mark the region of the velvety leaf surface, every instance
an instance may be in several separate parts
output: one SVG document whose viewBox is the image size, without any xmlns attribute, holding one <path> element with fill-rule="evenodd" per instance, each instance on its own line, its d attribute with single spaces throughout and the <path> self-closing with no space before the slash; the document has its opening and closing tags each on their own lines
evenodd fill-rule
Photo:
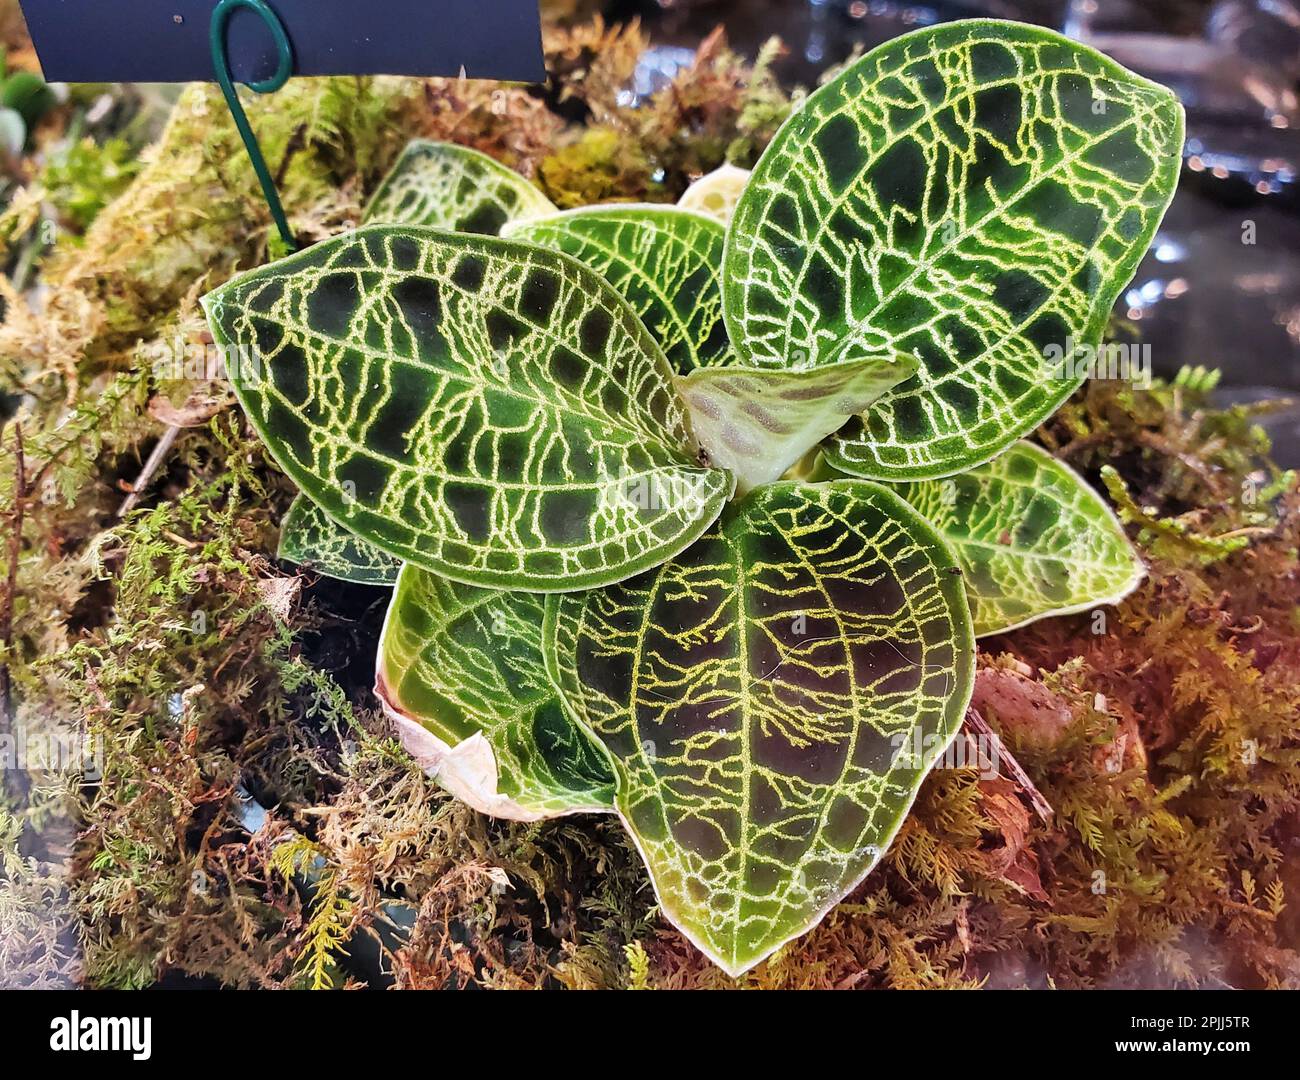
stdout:
<svg viewBox="0 0 1300 1080">
<path fill-rule="evenodd" d="M 531 820 L 580 811 L 613 809 L 614 776 L 600 748 L 567 717 L 546 673 L 542 651 L 543 599 L 535 594 L 498 592 L 455 584 L 409 565 L 402 570 L 381 638 L 376 691 L 409 750 L 420 764 L 457 796 L 482 812 L 518 820 Z"/>
<path fill-rule="evenodd" d="M 689 550 L 662 567 L 617 586 L 549 599 L 547 610 L 547 656 L 555 682 L 578 719 L 606 745 L 619 775 L 619 812 L 638 843 L 665 914 L 719 965 L 736 975 L 810 928 L 872 869 L 898 829 L 926 771 L 957 730 L 972 691 L 974 649 L 967 605 L 951 554 L 931 528 L 894 494 L 874 484 L 851 480 L 816 485 L 784 482 L 756 489 Z"/>
<path fill-rule="evenodd" d="M 554 213 L 556 208 L 532 183 L 483 153 L 453 144 L 420 140 L 410 142 L 367 206 L 363 219 L 366 224 L 401 224 L 429 226 L 454 231 L 496 236 L 508 222 Z"/>
<path fill-rule="evenodd" d="M 643 205 L 586 207 L 509 227 L 508 236 L 549 247 L 577 258 L 601 275 L 628 301 L 663 348 L 676 372 L 727 362 L 731 351 L 722 318 L 719 276 L 725 233 L 723 226 L 715 219 L 674 207 Z"/>
<path fill-rule="evenodd" d="M 808 371 L 785 371 L 731 367 L 699 369 L 678 380 L 678 389 L 689 410 L 694 432 L 715 465 L 730 470 L 736 477 L 740 493 L 777 480 L 814 445 L 843 426 L 848 418 L 864 411 L 886 391 L 916 373 L 918 362 L 902 356 L 848 362 Z"/>
<path fill-rule="evenodd" d="M 1050 348 L 1098 342 L 1112 304 L 1146 250 L 1173 193 L 1181 161 L 1183 112 L 1171 91 L 1134 75 L 1096 52 L 1045 29 L 977 19 L 927 28 L 879 46 L 812 95 L 781 129 L 755 168 L 729 227 L 723 273 L 725 321 L 742 364 L 780 367 L 799 355 L 816 366 L 892 351 L 915 355 L 924 365 L 915 378 L 890 392 L 832 443 L 831 456 L 843 471 L 884 479 L 919 479 L 946 475 L 986 461 L 1051 414 L 1082 381 L 1082 373 L 1051 370 Z"/>
<path fill-rule="evenodd" d="M 332 520 L 309 498 L 300 493 L 294 500 L 281 523 L 281 533 L 277 557 L 282 560 L 299 564 L 330 577 L 363 584 L 390 585 L 395 584 L 401 565 L 400 561 L 351 533 Z"/>
<path fill-rule="evenodd" d="M 899 493 L 946 538 L 963 569 L 976 635 L 995 634 L 1046 616 L 1082 611 L 1121 600 L 1141 582 L 1146 569 L 1109 506 L 1081 477 L 1037 445 L 1021 442 L 994 460 L 959 476 L 899 486 Z"/>
<path fill-rule="evenodd" d="M 458 581 L 486 586 L 548 591 L 579 589 L 618 580 L 668 559 L 700 535 L 721 509 L 734 483 L 723 471 L 702 467 L 665 357 L 631 309 L 597 274 L 561 254 L 512 241 L 409 227 L 373 226 L 335 238 L 235 279 L 202 300 L 217 343 L 242 349 L 231 364 L 233 386 L 254 426 L 286 472 L 330 517 L 387 553 Z"/>
<path fill-rule="evenodd" d="M 717 219 L 725 225 L 731 220 L 736 205 L 750 176 L 750 171 L 728 164 L 724 164 L 718 168 L 694 181 L 683 194 L 677 205 L 683 208 L 706 214 Z"/>
</svg>

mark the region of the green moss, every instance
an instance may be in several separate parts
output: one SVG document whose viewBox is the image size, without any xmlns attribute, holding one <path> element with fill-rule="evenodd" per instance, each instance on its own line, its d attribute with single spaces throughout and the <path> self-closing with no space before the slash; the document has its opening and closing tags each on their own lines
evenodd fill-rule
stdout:
<svg viewBox="0 0 1300 1080">
<path fill-rule="evenodd" d="M 79 234 L 84 232 L 101 210 L 118 197 L 141 168 L 134 147 L 125 139 L 113 138 L 98 146 L 92 138 L 83 138 L 51 161 L 38 181 L 46 193 L 59 218 Z"/>
<path fill-rule="evenodd" d="M 538 172 L 538 180 L 543 190 L 559 208 L 566 209 L 602 202 L 668 201 L 662 184 L 651 179 L 652 166 L 644 148 L 625 132 L 611 127 L 596 127 L 585 130 L 576 142 L 555 152 L 541 162 Z"/>
<path fill-rule="evenodd" d="M 92 350 L 111 350 L 147 334 L 160 314 L 175 306 L 201 278 L 213 283 L 265 257 L 271 224 L 258 184 L 217 87 L 196 83 L 184 89 L 162 136 L 133 185 L 97 216 L 80 243 L 63 243 L 47 261 L 44 278 L 52 289 L 81 291 L 105 310 L 104 333 L 92 343 Z M 340 184 L 350 178 L 371 183 L 402 145 L 402 126 L 410 124 L 422 87 L 418 80 L 376 78 L 295 80 L 274 96 L 247 95 L 246 108 L 294 228 L 308 232 L 340 197 Z M 354 188 L 348 206 L 355 212 L 360 193 Z"/>
</svg>

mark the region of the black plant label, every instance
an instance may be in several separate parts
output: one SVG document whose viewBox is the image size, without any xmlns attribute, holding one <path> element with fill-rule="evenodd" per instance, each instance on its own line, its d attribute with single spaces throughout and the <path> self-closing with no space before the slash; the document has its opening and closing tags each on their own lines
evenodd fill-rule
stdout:
<svg viewBox="0 0 1300 1080">
<path fill-rule="evenodd" d="M 544 79 L 537 0 L 491 0 L 491 18 L 483 18 L 483 0 L 375 0 L 361 5 L 354 0 L 267 0 L 287 30 L 292 45 L 295 75 L 458 75 L 463 68 L 468 77 L 533 82 Z M 66 82 L 183 82 L 215 79 L 208 38 L 214 0 L 22 0 L 22 7 L 47 80 Z M 277 69 L 277 51 L 270 32 L 257 13 L 246 7 L 234 11 L 228 27 L 229 54 L 235 79 L 242 82 L 269 79 Z"/>
</svg>

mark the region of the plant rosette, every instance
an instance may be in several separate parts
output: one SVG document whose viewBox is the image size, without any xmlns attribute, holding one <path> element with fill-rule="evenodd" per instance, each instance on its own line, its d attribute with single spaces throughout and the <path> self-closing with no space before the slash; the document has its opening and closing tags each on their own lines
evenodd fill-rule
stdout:
<svg viewBox="0 0 1300 1080">
<path fill-rule="evenodd" d="M 894 838 L 929 768 L 959 729 L 971 697 L 976 637 L 1124 598 L 1144 571 L 1109 506 L 1072 471 L 1023 439 L 1080 387 L 1085 373 L 1052 368 L 1045 359 L 1067 342 L 1094 346 L 1173 196 L 1184 134 L 1175 95 L 1055 32 L 983 19 L 924 29 L 876 48 L 804 100 L 748 175 L 730 168 L 692 188 L 682 206 L 608 205 L 558 213 L 528 181 L 475 152 L 446 144 L 413 143 L 374 198 L 364 227 L 233 279 L 202 300 L 216 342 L 251 362 L 232 365 L 234 387 L 251 422 L 301 493 L 284 523 L 281 555 L 339 578 L 395 586 L 378 654 L 377 692 L 413 757 L 457 797 L 487 813 L 525 821 L 578 812 L 617 812 L 644 859 L 664 915 L 725 971 L 737 976 L 813 926 L 872 870 Z"/>
</svg>

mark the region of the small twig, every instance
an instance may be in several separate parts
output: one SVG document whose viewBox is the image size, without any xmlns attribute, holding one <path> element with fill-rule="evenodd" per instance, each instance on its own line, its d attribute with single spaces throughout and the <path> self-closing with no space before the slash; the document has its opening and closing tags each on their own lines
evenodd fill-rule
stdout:
<svg viewBox="0 0 1300 1080">
<path fill-rule="evenodd" d="M 1067 458 L 1073 457 L 1083 450 L 1103 444 L 1109 434 L 1109 431 L 1096 431 L 1084 436 L 1076 438 L 1060 446 L 1057 452 L 1059 456 Z"/>
<path fill-rule="evenodd" d="M 996 750 L 997 760 L 1005 763 L 1012 779 L 1025 791 L 1034 810 L 1044 822 L 1050 822 L 1054 812 L 1051 806 L 1029 778 L 1027 774 L 1009 750 L 999 735 L 991 729 L 980 714 L 974 707 L 969 707 L 965 717 L 965 724 L 978 735 L 982 735 L 993 741 Z"/>
<path fill-rule="evenodd" d="M 299 124 L 292 133 L 286 145 L 285 150 L 274 179 L 277 187 L 283 187 L 286 179 L 289 168 L 294 158 L 306 145 L 307 124 Z"/>
<path fill-rule="evenodd" d="M 1213 490 L 1217 487 L 1209 467 L 1201 460 L 1174 445 L 1171 441 L 1159 433 L 1145 430 L 1138 433 L 1137 442 L 1165 456 L 1175 458 L 1186 468 L 1196 474 Z"/>
<path fill-rule="evenodd" d="M 1262 526 L 1244 527 L 1216 535 L 1212 540 L 1221 541 L 1243 537 L 1264 536 L 1271 535 L 1277 532 L 1277 528 Z"/>
<path fill-rule="evenodd" d="M 24 454 L 21 423 L 15 422 L 15 472 L 12 510 L 10 514 L 10 533 L 8 541 L 8 563 L 6 587 L 0 612 L 0 638 L 5 650 L 5 660 L 0 665 L 0 704 L 3 708 L 3 723 L 8 727 L 10 712 L 10 678 L 7 656 L 13 637 L 12 623 L 14 610 L 19 556 L 27 493 Z"/>
<path fill-rule="evenodd" d="M 13 507 L 10 513 L 10 532 L 8 540 L 8 565 L 3 602 L 0 606 L 0 641 L 3 645 L 3 657 L 0 661 L 0 734 L 12 739 L 15 711 L 12 698 L 12 685 L 8 661 L 13 639 L 13 620 L 26 500 L 29 494 L 26 472 L 21 422 L 14 422 L 15 469 Z M 26 773 L 21 767 L 14 771 L 13 781 L 21 800 L 25 801 L 26 789 Z"/>
<path fill-rule="evenodd" d="M 146 461 L 138 477 L 130 487 L 130 492 L 119 508 L 117 516 L 122 519 L 136 506 L 151 480 L 169 452 L 181 429 L 176 426 L 168 425 Z"/>
<path fill-rule="evenodd" d="M 96 710 L 111 715 L 112 707 L 98 681 L 94 668 L 86 667 L 86 682 L 97 702 Z"/>
<path fill-rule="evenodd" d="M 182 537 L 171 530 L 162 530 L 164 535 L 179 546 L 191 551 L 196 550 L 201 546 L 200 544 Z"/>
<path fill-rule="evenodd" d="M 26 289 L 29 277 L 41 250 L 44 246 L 39 224 L 32 232 L 21 252 L 19 259 L 11 276 L 11 283 L 15 292 L 20 294 Z"/>
</svg>

